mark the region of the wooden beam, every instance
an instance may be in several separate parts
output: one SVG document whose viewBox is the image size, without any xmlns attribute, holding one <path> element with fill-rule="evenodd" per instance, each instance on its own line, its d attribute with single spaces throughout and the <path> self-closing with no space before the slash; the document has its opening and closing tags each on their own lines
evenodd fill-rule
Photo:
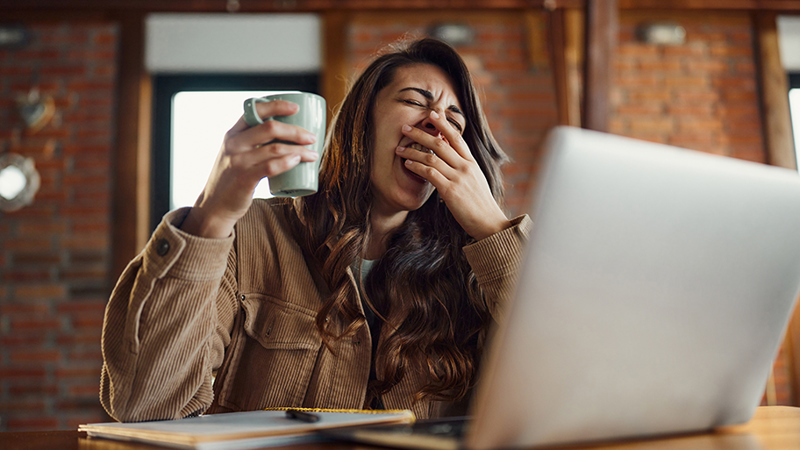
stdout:
<svg viewBox="0 0 800 450">
<path fill-rule="evenodd" d="M 435 0 L 431 1 L 415 0 L 287 0 L 265 1 L 240 1 L 237 13 L 268 12 L 318 12 L 332 10 L 364 11 L 369 10 L 439 10 L 472 9 L 482 10 L 491 9 L 540 9 L 553 0 Z M 8 10 L 35 9 L 51 11 L 64 10 L 100 11 L 105 10 L 151 12 L 227 12 L 225 0 L 72 0 L 0 0 L 0 11 Z M 556 4 L 574 6 L 582 4 L 582 0 L 559 0 Z"/>
<path fill-rule="evenodd" d="M 570 8 L 564 10 L 565 42 L 564 46 L 567 82 L 567 91 L 568 125 L 580 127 L 582 114 L 581 107 L 583 103 L 583 88 L 584 84 L 583 75 L 585 48 L 584 9 Z"/>
<path fill-rule="evenodd" d="M 345 46 L 348 41 L 345 37 L 351 18 L 351 13 L 344 11 L 335 11 L 331 10 L 324 13 L 322 20 L 323 26 L 323 58 L 321 82 L 322 88 L 322 95 L 326 98 L 328 109 L 328 119 L 329 123 L 333 116 L 337 112 L 347 92 L 349 81 L 349 70 L 350 65 L 347 56 L 350 50 Z"/>
<path fill-rule="evenodd" d="M 543 32 L 544 24 L 541 11 L 529 9 L 523 12 L 523 20 L 526 37 L 526 45 L 528 52 L 528 59 L 529 67 L 535 70 L 545 69 L 552 66 L 549 60 L 549 55 L 547 47 L 547 41 Z"/>
<path fill-rule="evenodd" d="M 788 97 L 788 86 L 787 75 L 782 65 L 780 57 L 776 18 L 775 13 L 757 13 L 755 17 L 755 27 L 757 35 L 757 50 L 760 79 L 761 100 L 764 119 L 764 133 L 769 164 L 792 169 L 797 169 L 793 135 Z"/>
<path fill-rule="evenodd" d="M 239 13 L 266 12 L 320 12 L 330 10 L 364 11 L 371 10 L 436 10 L 473 9 L 477 10 L 496 9 L 540 9 L 583 8 L 588 0 L 436 0 L 430 1 L 412 0 L 254 0 L 240 2 Z M 0 0 L 0 12 L 27 10 L 37 10 L 43 12 L 83 11 L 88 12 L 118 11 L 159 12 L 227 12 L 225 0 L 69 0 Z M 624 9 L 695 10 L 750 10 L 773 11 L 787 13 L 800 12 L 800 0 L 618 0 L 618 8 Z"/>
<path fill-rule="evenodd" d="M 757 34 L 757 63 L 759 70 L 759 78 L 765 142 L 769 164 L 797 170 L 797 162 L 794 143 L 788 94 L 789 89 L 786 73 L 781 63 L 776 21 L 776 15 L 772 13 L 757 13 L 754 17 L 754 27 Z M 783 353 L 788 360 L 787 364 L 790 374 L 794 405 L 800 406 L 800 307 L 794 311 L 783 345 Z"/>
<path fill-rule="evenodd" d="M 112 267 L 111 278 L 116 279 L 130 260 L 143 248 L 149 236 L 150 176 L 150 147 L 152 95 L 151 80 L 144 67 L 144 14 L 124 13 L 115 18 L 119 24 L 119 50 L 116 139 L 113 170 L 114 182 L 112 220 Z"/>
<path fill-rule="evenodd" d="M 569 112 L 567 69 L 565 44 L 566 38 L 564 11 L 563 9 L 556 9 L 548 13 L 548 40 L 550 44 L 550 53 L 551 65 L 555 90 L 559 125 L 570 125 Z"/>
<path fill-rule="evenodd" d="M 786 12 L 795 11 L 800 11 L 800 1 L 796 0 L 670 0 L 667 2 L 663 0 L 619 0 L 619 7 L 622 9 L 650 9 L 673 10 L 683 9 L 704 10 L 749 10 L 782 11 Z"/>
<path fill-rule="evenodd" d="M 611 88 L 613 56 L 615 52 L 618 29 L 618 15 L 617 0 L 587 0 L 586 10 L 585 63 L 584 76 L 585 84 L 584 93 L 583 126 L 588 129 L 604 132 L 608 130 L 608 117 L 610 110 L 610 92 Z"/>
</svg>

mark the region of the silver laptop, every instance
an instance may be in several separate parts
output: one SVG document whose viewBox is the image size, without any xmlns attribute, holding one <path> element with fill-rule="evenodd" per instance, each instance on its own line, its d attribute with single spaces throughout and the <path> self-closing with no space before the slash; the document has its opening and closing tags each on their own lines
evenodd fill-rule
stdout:
<svg viewBox="0 0 800 450">
<path fill-rule="evenodd" d="M 535 225 L 522 263 L 516 294 L 489 346 L 463 440 L 420 440 L 407 435 L 399 441 L 371 439 L 373 443 L 407 446 L 426 441 L 429 447 L 482 449 L 531 447 L 694 432 L 748 421 L 758 406 L 800 288 L 800 178 L 795 171 L 569 127 L 555 127 L 545 143 L 549 156 L 531 212 Z"/>
</svg>

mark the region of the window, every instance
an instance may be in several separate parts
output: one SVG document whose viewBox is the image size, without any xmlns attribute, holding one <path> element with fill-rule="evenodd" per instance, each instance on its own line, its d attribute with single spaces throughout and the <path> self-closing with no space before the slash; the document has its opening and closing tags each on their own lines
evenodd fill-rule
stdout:
<svg viewBox="0 0 800 450">
<path fill-rule="evenodd" d="M 800 167 L 800 73 L 793 73 L 789 75 L 789 98 L 793 133 L 794 137 L 796 158 Z"/>
<path fill-rule="evenodd" d="M 318 79 L 316 75 L 301 74 L 299 75 L 230 76 L 218 75 L 179 75 L 159 76 L 154 79 L 154 134 L 152 164 L 151 230 L 155 229 L 165 213 L 179 207 L 192 205 L 204 186 L 221 145 L 224 133 L 233 125 L 242 112 L 242 103 L 246 98 L 265 95 L 276 91 L 299 90 L 318 93 Z M 266 181 L 260 184 L 254 196 L 265 197 L 270 196 Z"/>
</svg>

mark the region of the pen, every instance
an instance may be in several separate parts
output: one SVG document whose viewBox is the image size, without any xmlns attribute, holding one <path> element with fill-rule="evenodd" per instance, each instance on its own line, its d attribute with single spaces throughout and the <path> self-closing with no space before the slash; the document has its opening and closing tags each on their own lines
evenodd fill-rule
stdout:
<svg viewBox="0 0 800 450">
<path fill-rule="evenodd" d="M 316 422 L 320 420 L 320 416 L 315 414 L 301 411 L 292 409 L 288 409 L 290 410 L 286 410 L 286 416 L 287 418 L 299 420 L 305 422 L 311 423 Z"/>
</svg>

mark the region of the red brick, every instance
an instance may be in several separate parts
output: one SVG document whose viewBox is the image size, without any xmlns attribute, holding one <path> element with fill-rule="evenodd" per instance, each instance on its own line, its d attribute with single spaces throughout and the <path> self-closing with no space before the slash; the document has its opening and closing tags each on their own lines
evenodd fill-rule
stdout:
<svg viewBox="0 0 800 450">
<path fill-rule="evenodd" d="M 9 270 L 2 274 L 2 279 L 7 282 L 19 282 L 23 283 L 28 282 L 40 282 L 48 280 L 51 278 L 49 271 L 45 270 L 38 270 L 29 269 L 25 270 Z"/>
<path fill-rule="evenodd" d="M 92 384 L 84 384 L 67 387 L 67 391 L 70 395 L 93 398 L 94 397 L 99 397 L 99 384 L 96 383 Z"/>
<path fill-rule="evenodd" d="M 16 383 L 12 382 L 8 389 L 9 393 L 13 396 L 38 395 L 51 396 L 58 394 L 58 387 L 53 384 L 42 384 L 40 379 L 34 379 L 35 383 L 26 383 L 22 382 Z"/>
<path fill-rule="evenodd" d="M 108 92 L 113 91 L 114 87 L 114 82 L 80 81 L 75 81 L 67 84 L 67 89 L 73 92 L 96 91 Z"/>
<path fill-rule="evenodd" d="M 664 56 L 669 57 L 673 56 L 686 57 L 703 57 L 707 54 L 704 46 L 701 46 L 689 44 L 690 45 L 676 46 L 667 46 L 663 47 Z"/>
<path fill-rule="evenodd" d="M 116 44 L 117 40 L 117 36 L 115 32 L 105 31 L 96 34 L 92 40 L 93 43 L 103 45 L 109 45 Z"/>
<path fill-rule="evenodd" d="M 61 352 L 57 350 L 28 350 L 24 351 L 14 351 L 10 352 L 10 361 L 13 363 L 40 362 L 44 363 L 49 362 L 58 362 L 61 358 Z"/>
<path fill-rule="evenodd" d="M 110 145 L 106 144 L 91 144 L 89 145 L 65 145 L 61 148 L 65 155 L 90 154 L 108 154 L 110 151 Z"/>
<path fill-rule="evenodd" d="M 42 367 L 30 368 L 16 368 L 0 367 L 0 379 L 35 379 L 44 378 L 46 375 L 46 371 Z"/>
<path fill-rule="evenodd" d="M 57 378 L 61 379 L 68 378 L 91 378 L 95 380 L 99 378 L 100 371 L 100 367 L 73 367 L 71 368 L 63 367 L 55 370 L 54 374 Z"/>
<path fill-rule="evenodd" d="M 29 66 L 22 66 L 18 67 L 0 67 L 0 76 L 6 77 L 9 76 L 22 76 L 29 77 L 33 72 L 33 68 Z"/>
<path fill-rule="evenodd" d="M 37 416 L 28 418 L 22 418 L 12 417 L 7 419 L 6 423 L 9 430 L 20 431 L 37 430 L 51 430 L 57 428 L 58 424 L 58 419 L 54 417 L 48 417 L 37 414 Z"/>
<path fill-rule="evenodd" d="M 48 50 L 27 48 L 27 49 L 16 50 L 14 53 L 14 59 L 19 61 L 42 60 L 58 60 L 60 56 L 60 52 L 57 50 Z"/>
<path fill-rule="evenodd" d="M 59 334 L 56 338 L 56 344 L 70 346 L 89 344 L 96 344 L 100 342 L 101 337 L 99 330 L 93 330 L 84 329 L 80 330 L 76 330 L 67 334 Z"/>
<path fill-rule="evenodd" d="M 75 77 L 84 77 L 87 73 L 87 68 L 84 66 L 52 65 L 54 66 L 45 66 L 39 69 L 39 74 L 42 76 Z"/>
<path fill-rule="evenodd" d="M 649 116 L 660 115 L 663 110 L 662 106 L 656 103 L 637 103 L 639 104 L 621 105 L 615 108 L 617 113 L 622 115 L 645 116 Z"/>
<path fill-rule="evenodd" d="M 8 412 L 29 411 L 37 411 L 45 409 L 45 402 L 38 400 L 16 400 L 14 401 L 0 401 L 0 411 Z"/>
<path fill-rule="evenodd" d="M 700 116 L 707 117 L 711 115 L 714 108 L 709 104 L 696 104 L 692 105 L 672 105 L 667 108 L 667 114 L 675 116 Z"/>
<path fill-rule="evenodd" d="M 711 91 L 688 91 L 676 90 L 674 94 L 677 101 L 688 103 L 710 103 L 718 101 L 720 97 L 720 93 Z"/>
<path fill-rule="evenodd" d="M 624 43 L 619 43 L 617 51 L 618 57 L 623 60 L 627 57 L 636 57 L 634 58 L 650 57 L 654 58 L 660 55 L 659 48 L 653 45 Z"/>
<path fill-rule="evenodd" d="M 67 231 L 67 225 L 62 222 L 46 222 L 20 221 L 18 228 L 18 230 L 21 236 L 40 236 L 44 234 L 61 234 Z M 24 252 L 17 255 L 29 255 L 29 258 L 42 257 L 55 255 L 55 253 L 43 253 L 39 252 L 35 253 Z"/>
<path fill-rule="evenodd" d="M 66 139 L 71 137 L 71 133 L 69 129 L 64 128 L 58 129 L 49 128 L 45 128 L 35 132 L 26 131 L 23 133 L 27 136 L 35 136 L 41 138 Z"/>
<path fill-rule="evenodd" d="M 46 340 L 44 336 L 40 333 L 36 333 L 35 335 L 24 335 L 21 333 L 16 333 L 16 334 L 0 337 L 0 343 L 4 347 L 35 346 L 40 346 L 45 344 Z"/>
<path fill-rule="evenodd" d="M 58 284 L 38 284 L 36 285 L 19 285 L 15 287 L 14 294 L 19 298 L 31 299 L 44 298 L 63 298 L 66 293 L 65 286 Z"/>
<path fill-rule="evenodd" d="M 748 46 L 738 46 L 716 45 L 712 45 L 709 49 L 710 57 L 752 57 L 753 53 L 752 48 Z"/>
</svg>

